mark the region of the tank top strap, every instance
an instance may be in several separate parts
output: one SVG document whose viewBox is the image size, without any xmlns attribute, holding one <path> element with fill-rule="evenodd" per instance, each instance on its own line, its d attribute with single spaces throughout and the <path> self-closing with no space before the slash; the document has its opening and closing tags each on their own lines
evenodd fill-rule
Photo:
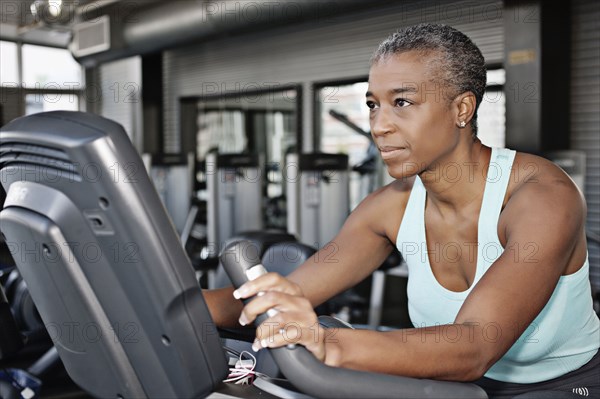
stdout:
<svg viewBox="0 0 600 399">
<path fill-rule="evenodd" d="M 492 239 L 497 241 L 497 227 L 500 214 L 510 178 L 516 151 L 504 148 L 492 148 L 492 151 L 486 179 L 485 189 L 482 201 L 479 220 L 479 241 L 484 242 Z M 481 236 L 485 234 L 489 236 Z"/>
<path fill-rule="evenodd" d="M 424 229 L 424 213 L 425 207 L 426 191 L 418 175 L 416 176 L 399 229 L 396 241 L 396 246 L 401 253 L 408 253 L 415 252 L 407 248 L 402 248 L 408 245 L 420 244 L 415 242 L 416 237 L 420 237 L 419 233 Z"/>
</svg>

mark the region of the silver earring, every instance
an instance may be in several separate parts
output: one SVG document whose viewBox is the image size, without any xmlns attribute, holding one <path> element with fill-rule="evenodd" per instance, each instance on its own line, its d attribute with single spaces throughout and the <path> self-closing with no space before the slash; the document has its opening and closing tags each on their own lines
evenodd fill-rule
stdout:
<svg viewBox="0 0 600 399">
<path fill-rule="evenodd" d="M 460 121 L 459 126 L 460 128 L 464 128 L 466 126 L 466 122 L 464 121 Z"/>
</svg>

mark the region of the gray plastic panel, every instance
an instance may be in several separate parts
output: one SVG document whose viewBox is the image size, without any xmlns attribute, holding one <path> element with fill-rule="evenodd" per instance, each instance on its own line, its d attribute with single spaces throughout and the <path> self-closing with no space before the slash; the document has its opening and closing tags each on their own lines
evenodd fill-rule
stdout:
<svg viewBox="0 0 600 399">
<path fill-rule="evenodd" d="M 225 356 L 188 258 L 137 153 L 123 130 L 118 124 L 94 115 L 75 112 L 49 112 L 20 118 L 3 127 L 0 133 L 0 181 L 8 193 L 4 208 L 0 215 L 1 229 L 67 370 L 78 385 L 97 397 L 200 397 L 208 395 L 227 373 Z M 65 170 L 64 165 L 71 165 L 72 170 Z"/>
<path fill-rule="evenodd" d="M 18 243 L 21 247 L 18 254 L 19 270 L 27 283 L 33 299 L 48 331 L 72 379 L 94 394 L 114 397 L 117 392 L 125 397 L 146 396 L 132 365 L 124 352 L 124 347 L 130 341 L 141 339 L 137 333 L 135 338 L 123 337 L 112 339 L 118 330 L 114 329 L 96 297 L 85 293 L 93 291 L 83 273 L 75 255 L 68 246 L 63 246 L 67 241 L 55 224 L 47 218 L 31 211 L 16 207 L 11 207 L 1 212 L 2 230 L 10 233 L 10 246 Z M 112 386 L 126 387 L 125 390 L 114 391 Z M 108 362 L 112 367 L 105 367 Z M 149 338 L 145 335 L 144 342 Z M 90 381 L 90 376 L 96 377 Z"/>
</svg>

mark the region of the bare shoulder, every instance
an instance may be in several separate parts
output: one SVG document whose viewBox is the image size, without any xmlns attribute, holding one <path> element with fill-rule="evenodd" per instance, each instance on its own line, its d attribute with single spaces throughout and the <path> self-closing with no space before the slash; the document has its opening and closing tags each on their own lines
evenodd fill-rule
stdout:
<svg viewBox="0 0 600 399">
<path fill-rule="evenodd" d="M 585 212 L 585 201 L 581 192 L 573 181 L 562 169 L 552 162 L 542 157 L 531 154 L 518 152 L 516 155 L 511 173 L 511 177 L 508 190 L 507 203 L 526 196 L 532 202 L 531 206 L 535 206 L 535 199 L 540 200 L 554 198 L 554 203 L 558 200 L 568 200 L 568 204 L 575 210 L 580 208 Z M 567 205 L 563 201 L 562 205 Z"/>
<path fill-rule="evenodd" d="M 557 239 L 572 240 L 581 247 L 585 247 L 585 237 L 584 230 L 586 210 L 585 200 L 581 192 L 571 178 L 561 169 L 557 165 L 546 159 L 535 155 L 524 153 L 517 153 L 514 162 L 504 207 L 499 222 L 499 230 L 501 241 L 506 242 L 510 237 L 512 231 L 516 236 L 531 235 L 540 236 L 548 234 L 555 235 Z"/>
<path fill-rule="evenodd" d="M 408 179 L 396 180 L 376 190 L 368 195 L 356 208 L 351 214 L 349 220 L 353 219 L 369 225 L 370 229 L 382 236 L 385 236 L 394 242 L 413 186 L 414 178 Z"/>
<path fill-rule="evenodd" d="M 374 191 L 367 196 L 356 209 L 356 211 L 379 209 L 381 211 L 385 210 L 390 211 L 398 209 L 405 210 L 415 178 L 409 178 L 411 179 L 396 180 Z"/>
</svg>

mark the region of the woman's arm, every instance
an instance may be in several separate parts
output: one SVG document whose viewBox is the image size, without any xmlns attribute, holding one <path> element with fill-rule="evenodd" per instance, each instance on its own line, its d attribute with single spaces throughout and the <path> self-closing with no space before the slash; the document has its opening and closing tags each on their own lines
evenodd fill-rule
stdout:
<svg viewBox="0 0 600 399">
<path fill-rule="evenodd" d="M 234 290 L 233 287 L 228 287 L 224 288 L 208 290 L 203 290 L 202 294 L 210 312 L 212 318 L 214 322 L 218 327 L 231 328 L 241 327 L 238 321 L 241 312 L 243 308 L 243 304 L 234 298 L 232 294 Z"/>
<path fill-rule="evenodd" d="M 402 202 L 408 197 L 398 200 L 397 192 L 406 189 L 398 183 L 378 190 L 371 194 L 353 211 L 336 237 L 313 255 L 303 264 L 288 276 L 289 280 L 297 284 L 300 291 L 296 294 L 306 296 L 314 308 L 339 293 L 357 284 L 369 275 L 382 263 L 392 250 L 392 245 L 387 237 L 388 233 L 381 228 L 391 219 L 401 221 Z M 238 321 L 243 305 L 232 297 L 233 287 L 214 290 L 204 290 L 203 294 L 215 323 L 221 327 L 232 327 L 239 326 Z M 381 208 L 391 208 L 381 203 L 394 201 L 394 214 L 381 212 Z M 285 288 L 274 285 L 269 288 L 275 291 Z"/>
</svg>

